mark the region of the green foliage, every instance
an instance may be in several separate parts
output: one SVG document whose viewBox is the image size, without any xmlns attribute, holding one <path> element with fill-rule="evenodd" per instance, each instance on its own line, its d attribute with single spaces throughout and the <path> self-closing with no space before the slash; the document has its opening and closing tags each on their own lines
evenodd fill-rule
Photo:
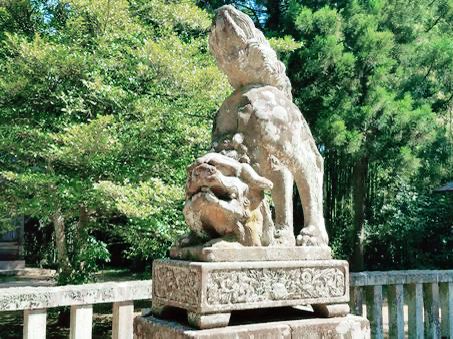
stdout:
<svg viewBox="0 0 453 339">
<path fill-rule="evenodd" d="M 184 192 L 181 186 L 165 184 L 159 179 L 152 178 L 148 181 L 131 184 L 126 182 L 120 185 L 107 181 L 100 181 L 94 187 L 99 193 L 100 203 L 104 205 L 104 211 L 109 211 L 112 215 L 123 215 L 129 218 L 128 222 L 115 225 L 110 231 L 112 235 L 120 238 L 130 245 L 125 251 L 126 258 L 139 260 L 147 260 L 157 257 L 165 256 L 168 248 L 174 240 L 181 236 L 186 226 L 180 211 L 183 205 Z"/>
<path fill-rule="evenodd" d="M 193 4 L 193 1 L 187 0 L 163 2 L 159 0 L 153 0 L 149 1 L 141 0 L 131 1 L 131 6 L 135 9 L 135 14 L 139 16 L 142 21 L 155 28 L 166 33 L 171 33 L 175 31 L 188 37 L 197 33 L 207 32 L 211 24 L 211 20 L 205 13 Z"/>
<path fill-rule="evenodd" d="M 181 212 L 186 166 L 208 147 L 212 115 L 230 88 L 207 51 L 207 33 L 211 20 L 210 16 L 191 1 L 168 2 L 163 0 L 143 1 L 110 0 L 34 1 L 0 1 L 0 162 L 1 220 L 22 214 L 35 218 L 45 227 L 55 226 L 58 216 L 64 220 L 66 260 L 59 262 L 61 283 L 88 281 L 100 262 L 108 261 L 109 238 L 121 243 L 127 257 L 151 260 L 165 255 L 170 243 L 185 230 Z M 61 267 L 66 261 L 71 269 Z"/>
<path fill-rule="evenodd" d="M 276 38 L 274 37 L 269 39 L 270 44 L 273 49 L 280 53 L 287 53 L 292 52 L 302 47 L 302 43 L 295 41 L 291 36 L 287 35 L 281 38 Z"/>
<path fill-rule="evenodd" d="M 425 268 L 450 269 L 452 258 L 453 235 L 451 231 L 451 220 L 453 220 L 453 212 L 451 208 L 453 201 L 451 194 L 443 193 L 420 194 L 409 185 L 400 182 L 397 194 L 384 203 L 375 225 L 368 225 L 366 229 L 367 235 L 367 261 L 370 269 L 383 270 L 392 269 L 396 267 L 415 268 Z"/>
<path fill-rule="evenodd" d="M 71 254 L 71 265 L 74 269 L 69 272 L 69 274 L 58 274 L 58 284 L 64 285 L 67 284 L 80 284 L 87 283 L 94 280 L 95 278 L 94 274 L 101 268 L 100 263 L 105 263 L 110 261 L 110 254 L 106 243 L 98 240 L 93 235 L 86 235 L 83 240 L 84 241 L 83 245 L 75 243 L 71 244 L 69 241 L 69 249 Z M 77 236 L 72 233 L 77 231 L 76 229 L 77 225 L 73 224 L 67 232 L 70 239 L 71 239 Z"/>
</svg>

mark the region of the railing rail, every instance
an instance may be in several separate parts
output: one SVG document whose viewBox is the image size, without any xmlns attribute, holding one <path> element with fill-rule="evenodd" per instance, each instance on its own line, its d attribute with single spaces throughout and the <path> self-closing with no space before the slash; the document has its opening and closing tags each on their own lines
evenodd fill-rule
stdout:
<svg viewBox="0 0 453 339">
<path fill-rule="evenodd" d="M 436 271 L 418 270 L 403 271 L 371 272 L 350 273 L 351 297 L 351 312 L 357 315 L 363 315 L 364 307 L 371 325 L 372 338 L 384 338 L 383 319 L 384 300 L 388 300 L 389 338 L 405 338 L 405 319 L 408 323 L 408 338 L 453 338 L 453 270 Z M 79 285 L 71 285 L 55 287 L 14 287 L 0 289 L 0 312 L 24 310 L 23 338 L 44 339 L 46 335 L 47 309 L 62 306 L 71 306 L 70 339 L 90 339 L 92 330 L 93 304 L 113 302 L 112 338 L 133 339 L 133 323 L 134 301 L 152 299 L 151 280 L 142 281 L 113 282 Z M 407 320 L 404 312 L 407 306 Z"/>
<path fill-rule="evenodd" d="M 54 287 L 15 287 L 0 289 L 0 311 L 11 311 L 24 310 L 24 317 L 23 338 L 40 339 L 46 337 L 47 308 L 66 306 L 71 306 L 70 317 L 70 339 L 90 339 L 92 335 L 92 326 L 93 304 L 104 303 L 113 303 L 112 338 L 117 339 L 133 339 L 133 324 L 134 300 L 150 300 L 152 296 L 152 285 L 150 279 L 142 281 L 112 282 L 78 285 L 70 285 Z"/>
<path fill-rule="evenodd" d="M 385 298 L 388 304 L 389 338 L 405 338 L 405 332 L 405 304 L 407 308 L 408 338 L 453 338 L 453 270 L 409 270 L 407 271 L 365 272 L 351 273 L 350 278 L 351 312 L 357 315 L 362 315 L 364 306 L 366 307 L 367 317 L 370 321 L 372 338 L 384 338 L 383 323 L 383 308 Z"/>
</svg>

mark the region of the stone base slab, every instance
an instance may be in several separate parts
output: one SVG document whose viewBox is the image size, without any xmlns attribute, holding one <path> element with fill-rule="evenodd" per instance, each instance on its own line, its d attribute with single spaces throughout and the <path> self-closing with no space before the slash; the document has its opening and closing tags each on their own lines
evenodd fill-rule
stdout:
<svg viewBox="0 0 453 339">
<path fill-rule="evenodd" d="M 370 339 L 370 328 L 368 320 L 362 317 L 348 315 L 347 317 L 323 319 L 317 318 L 298 320 L 278 321 L 262 323 L 247 324 L 204 330 L 195 330 L 187 326 L 176 322 L 163 320 L 151 316 L 147 317 L 136 317 L 134 321 L 134 339 L 159 339 L 163 338 L 182 339 L 190 338 L 197 339 L 209 339 L 213 338 L 220 339 L 249 339 L 253 338 L 286 339 L 294 338 L 301 339 L 341 338 L 362 339 Z"/>
<path fill-rule="evenodd" d="M 297 246 L 285 247 L 247 247 L 237 244 L 237 246 L 232 245 L 223 247 L 217 247 L 213 246 L 209 247 L 196 246 L 188 247 L 174 247 L 170 249 L 170 258 L 207 262 L 215 262 L 260 261 L 310 260 L 328 260 L 332 259 L 331 251 L 330 247 Z"/>
<path fill-rule="evenodd" d="M 155 315 L 161 316 L 173 307 L 188 311 L 188 319 L 195 319 L 191 324 L 198 328 L 219 327 L 228 325 L 228 315 L 231 311 L 301 305 L 320 305 L 343 304 L 349 302 L 349 285 L 348 262 L 340 260 L 264 261 L 242 262 L 194 262 L 164 259 L 154 261 L 153 266 L 152 310 Z"/>
</svg>

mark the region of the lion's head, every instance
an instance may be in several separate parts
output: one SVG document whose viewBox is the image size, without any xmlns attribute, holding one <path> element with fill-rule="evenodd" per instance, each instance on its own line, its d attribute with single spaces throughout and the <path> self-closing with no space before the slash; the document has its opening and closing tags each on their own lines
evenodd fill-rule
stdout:
<svg viewBox="0 0 453 339">
<path fill-rule="evenodd" d="M 248 16 L 236 9 L 231 5 L 227 5 L 219 8 L 209 36 L 209 43 L 210 49 L 217 61 L 219 67 L 227 76 L 231 85 L 236 89 L 248 85 L 257 84 L 270 85 L 279 89 L 286 94 L 289 99 L 292 99 L 291 90 L 291 85 L 289 80 L 285 73 L 285 67 L 283 63 L 278 60 L 275 51 L 271 48 L 269 43 L 264 36 L 261 31 L 255 28 L 254 24 Z"/>
</svg>

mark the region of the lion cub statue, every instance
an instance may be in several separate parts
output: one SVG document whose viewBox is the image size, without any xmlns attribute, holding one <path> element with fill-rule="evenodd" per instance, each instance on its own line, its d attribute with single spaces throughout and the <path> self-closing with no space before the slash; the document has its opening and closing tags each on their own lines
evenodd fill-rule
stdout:
<svg viewBox="0 0 453 339">
<path fill-rule="evenodd" d="M 188 170 L 188 178 L 186 186 L 186 203 L 184 209 L 185 220 L 192 230 L 192 236 L 184 240 L 189 243 L 197 239 L 208 241 L 214 239 L 232 234 L 241 245 L 248 246 L 262 246 L 269 245 L 271 241 L 273 224 L 269 208 L 264 199 L 264 192 L 271 190 L 273 185 L 271 181 L 257 174 L 250 165 L 243 163 L 219 153 L 210 153 L 198 159 Z"/>
<path fill-rule="evenodd" d="M 265 245 L 284 246 L 302 245 L 307 246 L 328 246 L 328 239 L 323 216 L 323 161 L 307 123 L 292 99 L 290 82 L 285 73 L 285 67 L 260 31 L 256 29 L 251 18 L 229 5 L 217 9 L 217 15 L 209 36 L 209 47 L 219 67 L 226 75 L 234 91 L 224 102 L 216 114 L 213 131 L 213 152 L 199 159 L 189 170 L 185 214 L 188 225 L 194 232 L 207 238 L 229 234 L 235 234 L 239 242 L 249 246 Z M 297 185 L 303 208 L 305 226 L 295 240 L 293 229 L 292 196 L 294 181 Z M 270 189 L 275 211 L 275 221 L 268 220 L 270 213 L 262 194 Z M 249 228 L 247 236 L 244 228 L 252 217 L 259 226 Z M 252 202 L 254 208 L 245 207 Z"/>
</svg>

